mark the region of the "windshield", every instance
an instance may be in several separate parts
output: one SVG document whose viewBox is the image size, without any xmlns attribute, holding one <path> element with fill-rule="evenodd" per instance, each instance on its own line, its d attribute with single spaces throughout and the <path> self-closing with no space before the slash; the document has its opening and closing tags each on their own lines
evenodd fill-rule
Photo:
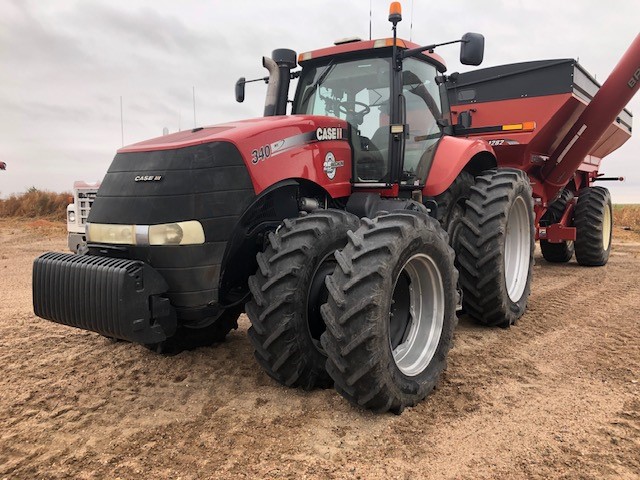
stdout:
<svg viewBox="0 0 640 480">
<path fill-rule="evenodd" d="M 391 66 L 389 58 L 367 58 L 337 63 L 331 62 L 325 65 L 305 68 L 301 78 L 294 113 L 313 115 L 331 116 L 345 120 L 352 126 L 351 142 L 354 151 L 355 179 L 361 182 L 381 182 L 388 171 L 389 109 Z"/>
<path fill-rule="evenodd" d="M 388 59 L 376 58 L 369 58 L 340 63 L 331 63 L 306 69 L 300 81 L 299 99 L 294 109 L 295 113 L 301 114 L 331 116 L 346 120 L 365 135 L 371 137 L 380 126 L 380 115 L 388 115 L 390 74 L 390 63 Z"/>
</svg>

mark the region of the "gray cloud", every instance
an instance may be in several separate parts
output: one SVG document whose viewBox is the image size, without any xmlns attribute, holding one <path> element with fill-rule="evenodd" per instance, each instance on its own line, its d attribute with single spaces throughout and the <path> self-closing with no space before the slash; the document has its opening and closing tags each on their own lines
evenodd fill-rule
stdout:
<svg viewBox="0 0 640 480">
<path fill-rule="evenodd" d="M 302 52 L 331 44 L 335 39 L 354 35 L 369 36 L 369 4 L 368 0 L 311 2 L 259 1 L 239 0 L 233 3 L 161 0 L 121 1 L 91 1 L 59 0 L 55 2 L 0 0 L 0 160 L 7 162 L 8 171 L 0 173 L 0 194 L 5 195 L 34 185 L 55 190 L 69 189 L 75 179 L 95 180 L 102 177 L 120 143 L 120 95 L 123 99 L 125 144 L 160 135 L 164 126 L 173 131 L 193 127 L 192 86 L 196 88 L 198 124 L 212 124 L 260 115 L 266 86 L 257 83 L 247 87 L 247 102 L 238 105 L 233 98 L 233 86 L 238 76 L 253 78 L 265 75 L 259 58 L 282 46 Z M 455 39 L 466 31 L 480 31 L 487 37 L 485 66 L 544 58 L 580 57 L 580 62 L 602 82 L 638 31 L 640 5 L 634 0 L 620 0 L 614 4 L 593 0 L 574 2 L 508 0 L 489 2 L 432 2 L 414 1 L 412 40 L 422 43 Z M 612 186 L 615 201 L 640 201 L 640 169 L 636 160 L 640 139 L 634 138 L 605 161 L 605 173 L 627 175 L 627 184 Z M 373 0 L 372 36 L 379 38 L 391 35 L 387 17 L 388 0 Z M 449 63 L 450 71 L 460 70 L 457 47 L 445 47 L 439 52 Z M 404 20 L 399 26 L 399 36 L 410 37 L 410 2 L 404 1 Z M 640 98 L 635 98 L 629 108 L 640 112 Z"/>
</svg>

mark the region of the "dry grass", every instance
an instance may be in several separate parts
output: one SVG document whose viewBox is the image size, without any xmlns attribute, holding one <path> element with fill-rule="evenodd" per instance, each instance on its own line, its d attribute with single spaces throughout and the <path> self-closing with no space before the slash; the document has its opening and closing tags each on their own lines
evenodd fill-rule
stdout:
<svg viewBox="0 0 640 480">
<path fill-rule="evenodd" d="M 13 194 L 6 199 L 0 199 L 0 217 L 26 218 L 39 219 L 46 219 L 52 221 L 66 221 L 66 208 L 70 201 L 71 193 L 66 192 L 60 193 L 39 190 L 32 186 L 27 192 L 20 194 Z"/>
<path fill-rule="evenodd" d="M 640 231 L 640 204 L 630 204 L 628 205 L 614 205 L 613 214 L 614 212 L 614 224 L 619 227 L 623 228 L 627 227 L 634 231 Z"/>
</svg>

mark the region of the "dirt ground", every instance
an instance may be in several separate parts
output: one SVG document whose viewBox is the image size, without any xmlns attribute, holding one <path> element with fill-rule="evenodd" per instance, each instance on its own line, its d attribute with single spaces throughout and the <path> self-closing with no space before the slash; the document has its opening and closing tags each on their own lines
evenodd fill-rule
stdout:
<svg viewBox="0 0 640 480">
<path fill-rule="evenodd" d="M 517 325 L 509 329 L 480 328 L 463 316 L 442 384 L 427 400 L 399 415 L 376 415 L 353 408 L 332 390 L 307 392 L 282 388 L 264 374 L 254 361 L 247 337 L 248 320 L 242 316 L 239 329 L 231 333 L 224 344 L 164 358 L 134 344 L 114 343 L 98 335 L 53 324 L 33 316 L 31 304 L 31 266 L 33 258 L 47 250 L 65 251 L 64 230 L 34 223 L 27 227 L 4 220 L 0 222 L 0 478 L 77 478 L 360 478 L 365 479 L 414 478 L 640 478 L 640 235 L 617 230 L 608 267 L 585 268 L 575 265 L 549 265 L 537 254 L 530 308 Z"/>
</svg>

